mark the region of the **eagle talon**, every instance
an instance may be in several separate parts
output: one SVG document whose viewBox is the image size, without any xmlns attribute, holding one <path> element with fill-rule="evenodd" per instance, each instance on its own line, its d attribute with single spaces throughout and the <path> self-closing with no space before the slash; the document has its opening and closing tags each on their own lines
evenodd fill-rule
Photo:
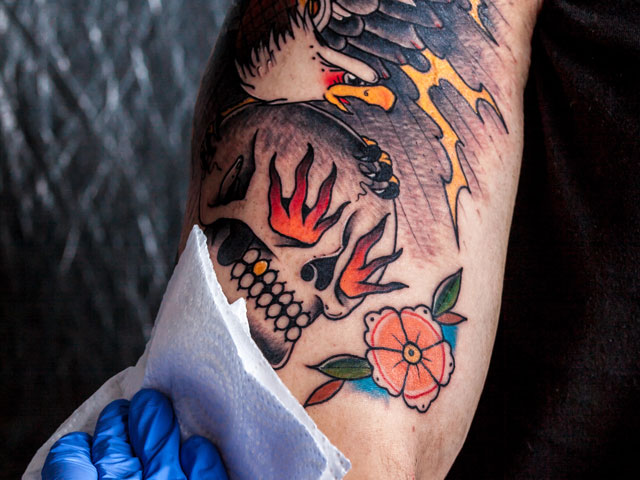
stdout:
<svg viewBox="0 0 640 480">
<path fill-rule="evenodd" d="M 359 159 L 360 161 L 365 162 L 374 162 L 379 159 L 383 152 L 377 144 L 373 143 L 367 143 L 367 145 L 364 149 L 364 153 Z M 363 140 L 367 140 L 363 138 Z"/>
<path fill-rule="evenodd" d="M 393 170 L 391 164 L 378 163 L 380 169 L 374 178 L 375 181 L 389 181 L 393 178 L 395 178 L 393 175 Z"/>
<path fill-rule="evenodd" d="M 359 167 L 362 174 L 376 182 L 385 182 L 390 180 L 393 175 L 393 171 L 392 166 L 388 163 L 383 163 L 378 162 L 374 163 L 361 163 Z"/>
<path fill-rule="evenodd" d="M 366 146 L 362 155 L 358 158 L 359 162 L 359 169 L 362 174 L 373 182 L 369 186 L 372 192 L 384 199 L 391 199 L 396 198 L 399 194 L 399 181 L 394 175 L 392 161 L 388 153 L 382 150 L 379 146 L 377 142 L 366 137 L 361 137 Z"/>
<path fill-rule="evenodd" d="M 390 179 L 386 182 L 379 186 L 371 186 L 372 191 L 381 198 L 386 199 L 394 199 L 398 196 L 400 192 L 400 188 L 399 181 L 396 177 L 392 175 Z"/>
</svg>

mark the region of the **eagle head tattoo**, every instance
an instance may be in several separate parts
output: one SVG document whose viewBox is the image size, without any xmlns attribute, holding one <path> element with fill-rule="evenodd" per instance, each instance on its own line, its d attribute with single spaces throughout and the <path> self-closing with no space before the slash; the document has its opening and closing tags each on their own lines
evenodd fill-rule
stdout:
<svg viewBox="0 0 640 480">
<path fill-rule="evenodd" d="M 293 103 L 324 99 L 346 113 L 349 102 L 347 97 L 360 99 L 370 105 L 377 105 L 388 111 L 394 105 L 396 98 L 392 91 L 385 86 L 377 84 L 380 78 L 378 72 L 368 64 L 329 45 L 320 33 L 341 22 L 347 26 L 351 24 L 350 29 L 342 28 L 343 33 L 361 33 L 364 25 L 361 16 L 374 12 L 378 7 L 378 1 L 320 0 L 251 0 L 242 18 L 236 46 L 236 67 L 244 89 L 251 97 L 270 103 Z"/>
</svg>

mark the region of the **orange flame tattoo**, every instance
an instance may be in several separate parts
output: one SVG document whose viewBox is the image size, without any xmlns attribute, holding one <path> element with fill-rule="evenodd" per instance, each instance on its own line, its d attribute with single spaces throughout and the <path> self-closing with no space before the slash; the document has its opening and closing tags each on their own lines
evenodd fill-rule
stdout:
<svg viewBox="0 0 640 480">
<path fill-rule="evenodd" d="M 313 207 L 308 207 L 306 203 L 308 191 L 308 178 L 310 169 L 314 159 L 314 152 L 312 147 L 309 143 L 307 152 L 296 168 L 295 175 L 295 187 L 292 197 L 288 199 L 282 197 L 282 188 L 281 179 L 275 165 L 276 154 L 271 159 L 269 170 L 270 177 L 269 200 L 269 223 L 276 232 L 305 246 L 311 246 L 318 242 L 322 235 L 338 221 L 348 201 L 339 206 L 335 213 L 329 216 L 325 217 L 331 202 L 332 192 L 337 175 L 335 163 L 330 174 L 323 182 L 320 187 L 317 200 Z"/>
<path fill-rule="evenodd" d="M 402 248 L 391 255 L 379 257 L 366 264 L 366 259 L 367 255 L 371 249 L 381 238 L 384 232 L 388 215 L 388 213 L 370 232 L 362 236 L 357 242 L 349 260 L 342 273 L 339 282 L 339 288 L 346 296 L 352 298 L 363 297 L 370 294 L 385 293 L 407 287 L 405 284 L 398 282 L 392 282 L 385 284 L 371 283 L 367 281 L 375 272 L 385 267 L 399 258 L 402 253 Z"/>
</svg>

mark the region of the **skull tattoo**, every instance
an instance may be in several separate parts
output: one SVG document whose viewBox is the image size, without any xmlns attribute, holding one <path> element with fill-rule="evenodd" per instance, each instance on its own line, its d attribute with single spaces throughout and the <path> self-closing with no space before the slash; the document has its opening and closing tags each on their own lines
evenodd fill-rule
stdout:
<svg viewBox="0 0 640 480">
<path fill-rule="evenodd" d="M 217 126 L 210 128 L 201 148 L 202 177 L 199 207 L 200 222 L 204 227 L 218 267 L 224 271 L 248 301 L 248 314 L 252 336 L 274 368 L 284 367 L 302 331 L 321 315 L 332 321 L 344 318 L 369 295 L 387 293 L 407 286 L 398 282 L 382 282 L 385 267 L 400 257 L 402 250 L 396 248 L 396 216 L 394 199 L 399 193 L 399 182 L 393 175 L 390 158 L 375 143 L 359 136 L 350 127 L 323 111 L 309 105 L 258 105 L 243 107 L 229 115 Z"/>
</svg>

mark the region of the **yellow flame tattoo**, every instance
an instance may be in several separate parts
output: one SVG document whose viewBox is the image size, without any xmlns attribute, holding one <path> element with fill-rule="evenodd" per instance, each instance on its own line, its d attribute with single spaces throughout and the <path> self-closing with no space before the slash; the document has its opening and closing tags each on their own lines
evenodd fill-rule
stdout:
<svg viewBox="0 0 640 480">
<path fill-rule="evenodd" d="M 479 7 L 483 5 L 483 0 L 470 0 L 471 8 L 469 14 L 484 32 L 488 35 L 490 35 L 490 33 L 480 18 L 479 13 Z"/>
<path fill-rule="evenodd" d="M 431 67 L 427 72 L 422 72 L 409 65 L 404 64 L 400 67 L 403 71 L 412 81 L 418 89 L 419 95 L 415 103 L 434 121 L 441 131 L 440 141 L 451 164 L 451 175 L 449 179 L 443 179 L 444 188 L 453 223 L 456 239 L 458 238 L 457 209 L 457 201 L 460 191 L 465 188 L 470 188 L 463 170 L 457 148 L 458 144 L 463 145 L 461 140 L 450 123 L 444 116 L 429 94 L 430 88 L 439 87 L 442 80 L 449 82 L 467 102 L 478 116 L 480 116 L 478 105 L 480 100 L 486 101 L 495 111 L 503 122 L 502 116 L 496 102 L 486 88 L 482 84 L 478 90 L 469 86 L 456 71 L 448 60 L 440 58 L 427 49 L 420 52 L 430 63 Z"/>
</svg>

